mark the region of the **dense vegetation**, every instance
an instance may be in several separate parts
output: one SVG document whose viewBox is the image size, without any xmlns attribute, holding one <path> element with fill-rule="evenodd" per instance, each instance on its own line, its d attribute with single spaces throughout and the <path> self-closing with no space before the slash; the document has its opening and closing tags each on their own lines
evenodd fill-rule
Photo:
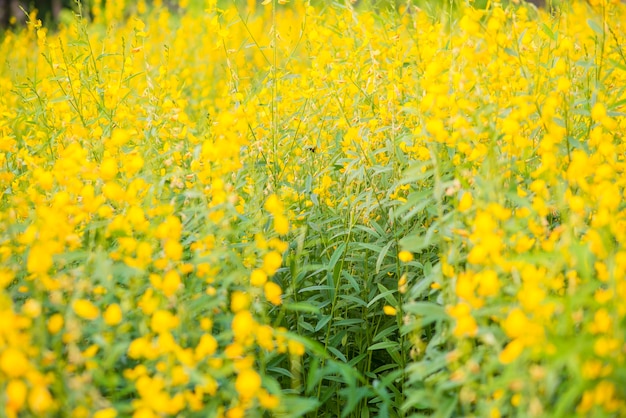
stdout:
<svg viewBox="0 0 626 418">
<path fill-rule="evenodd" d="M 550 13 L 521 4 L 459 2 L 419 8 L 276 1 L 229 3 L 181 1 L 176 13 L 159 3 L 92 1 L 88 15 L 78 4 L 76 17 L 47 30 L 32 12 L 26 27 L 3 33 L 0 42 L 0 406 L 7 417 L 305 416 L 490 416 L 624 416 L 626 412 L 626 215 L 625 194 L 626 8 L 615 1 L 574 2 Z"/>
</svg>

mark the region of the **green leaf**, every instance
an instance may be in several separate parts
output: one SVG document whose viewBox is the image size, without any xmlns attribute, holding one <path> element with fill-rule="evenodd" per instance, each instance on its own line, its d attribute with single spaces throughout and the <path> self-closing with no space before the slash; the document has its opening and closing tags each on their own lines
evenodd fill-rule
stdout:
<svg viewBox="0 0 626 418">
<path fill-rule="evenodd" d="M 315 286 L 311 286 L 304 288 L 301 289 L 297 292 L 300 293 L 312 291 L 329 290 L 333 289 L 332 288 L 332 287 L 327 285 L 313 285 Z"/>
<path fill-rule="evenodd" d="M 390 248 L 394 243 L 394 241 L 391 241 L 385 245 L 381 250 L 378 256 L 376 264 L 376 270 L 375 268 L 376 273 L 380 273 L 381 266 Z"/>
<path fill-rule="evenodd" d="M 300 312 L 306 312 L 310 313 L 319 314 L 320 312 L 319 308 L 315 306 L 305 302 L 296 302 L 292 303 L 287 303 L 284 305 L 286 310 Z"/>
<path fill-rule="evenodd" d="M 315 330 L 316 332 L 325 327 L 331 319 L 331 316 L 329 315 L 324 315 L 321 320 L 319 320 L 317 326 L 316 324 Z"/>
<path fill-rule="evenodd" d="M 543 31 L 551 40 L 556 41 L 556 37 L 554 33 L 551 29 L 552 28 L 548 27 L 544 22 L 541 26 L 541 27 Z"/>
<path fill-rule="evenodd" d="M 390 348 L 396 348 L 398 347 L 398 343 L 393 341 L 384 341 L 382 342 L 376 343 L 370 346 L 368 349 L 370 351 L 385 349 Z"/>
<path fill-rule="evenodd" d="M 588 25 L 597 35 L 602 36 L 604 33 L 603 29 L 601 28 L 597 22 L 592 19 L 588 19 L 587 22 Z"/>
<path fill-rule="evenodd" d="M 420 253 L 427 248 L 433 244 L 434 234 L 435 229 L 432 225 L 424 235 L 410 235 L 400 240 L 400 246 L 406 250 L 415 253 Z"/>
<path fill-rule="evenodd" d="M 420 389 L 422 390 L 411 390 L 409 395 L 407 397 L 402 408 L 405 411 L 412 409 L 418 409 L 422 410 L 427 409 L 431 409 L 432 405 L 429 401 L 429 394 L 426 390 Z"/>
<path fill-rule="evenodd" d="M 505 49 L 504 47 L 504 51 L 509 55 L 516 58 L 518 57 L 518 55 L 517 51 L 516 51 L 511 48 L 506 47 Z"/>
<path fill-rule="evenodd" d="M 382 284 L 378 284 L 379 290 L 381 290 L 381 293 L 380 293 L 371 300 L 370 301 L 367 306 L 368 308 L 373 306 L 376 302 L 383 298 L 392 297 L 390 296 L 397 292 L 397 290 L 387 290 Z"/>
<path fill-rule="evenodd" d="M 300 396 L 287 395 L 281 397 L 280 406 L 274 413 L 274 416 L 282 418 L 298 418 L 309 412 L 313 411 L 319 407 L 319 400 L 312 398 L 304 398 Z"/>
<path fill-rule="evenodd" d="M 339 297 L 340 299 L 345 300 L 349 302 L 353 302 L 354 306 L 358 306 L 367 307 L 367 302 L 366 302 L 359 298 L 355 296 L 343 294 L 340 294 Z"/>
<path fill-rule="evenodd" d="M 421 317 L 421 326 L 424 326 L 440 320 L 446 320 L 449 318 L 445 311 L 444 307 L 440 305 L 429 302 L 408 302 L 403 307 L 404 311 Z"/>
<path fill-rule="evenodd" d="M 439 418 L 447 418 L 452 417 L 456 409 L 458 401 L 458 399 L 456 396 L 452 398 L 447 397 L 443 399 L 439 408 L 436 409 L 435 416 Z"/>
<path fill-rule="evenodd" d="M 335 357 L 345 363 L 348 361 L 344 354 L 334 347 L 330 345 L 327 348 Z"/>
<path fill-rule="evenodd" d="M 370 390 L 366 387 L 349 387 L 341 390 L 340 393 L 347 401 L 345 405 L 342 409 L 341 418 L 346 417 L 358 406 L 362 399 L 370 395 Z"/>
</svg>

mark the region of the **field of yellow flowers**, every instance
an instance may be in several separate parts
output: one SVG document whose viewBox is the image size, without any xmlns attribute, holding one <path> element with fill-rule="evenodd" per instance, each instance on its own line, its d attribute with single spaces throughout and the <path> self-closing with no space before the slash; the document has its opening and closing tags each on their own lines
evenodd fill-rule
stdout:
<svg viewBox="0 0 626 418">
<path fill-rule="evenodd" d="M 179 6 L 95 0 L 53 30 L 42 26 L 33 11 L 25 28 L 8 30 L 0 36 L 0 417 L 394 417 L 417 416 L 454 417 L 614 417 L 626 415 L 626 6 L 607 0 L 565 3 L 551 13 L 522 4 L 456 2 L 370 8 L 349 3 L 181 1 Z"/>
</svg>

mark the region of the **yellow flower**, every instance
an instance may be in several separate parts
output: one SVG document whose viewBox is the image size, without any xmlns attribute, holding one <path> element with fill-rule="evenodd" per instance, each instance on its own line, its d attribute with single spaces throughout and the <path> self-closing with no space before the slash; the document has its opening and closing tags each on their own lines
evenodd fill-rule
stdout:
<svg viewBox="0 0 626 418">
<path fill-rule="evenodd" d="M 2 289 L 9 285 L 13 280 L 14 278 L 14 274 L 11 270 L 4 268 L 0 268 L 0 289 Z"/>
<path fill-rule="evenodd" d="M 607 310 L 603 308 L 595 312 L 594 317 L 594 322 L 591 324 L 590 329 L 591 333 L 595 334 L 602 333 L 607 333 L 611 329 L 612 325 L 612 319 Z"/>
<path fill-rule="evenodd" d="M 507 345 L 504 349 L 499 355 L 499 359 L 501 363 L 505 364 L 509 364 L 519 357 L 522 353 L 524 348 L 523 342 L 519 339 L 515 339 L 510 342 Z"/>
<path fill-rule="evenodd" d="M 385 305 L 383 308 L 383 312 L 387 315 L 392 316 L 396 315 L 397 311 L 394 307 L 389 305 Z"/>
<path fill-rule="evenodd" d="M 593 121 L 600 122 L 607 116 L 607 112 L 606 108 L 604 104 L 600 102 L 597 102 L 593 107 L 591 112 L 591 116 Z"/>
<path fill-rule="evenodd" d="M 170 270 L 164 275 L 162 283 L 161 288 L 165 296 L 169 297 L 173 296 L 180 287 L 182 282 L 180 276 L 176 270 Z"/>
<path fill-rule="evenodd" d="M 46 274 L 53 264 L 52 254 L 49 250 L 49 247 L 42 244 L 35 244 L 30 250 L 27 261 L 27 270 L 29 273 L 40 274 Z"/>
<path fill-rule="evenodd" d="M 289 340 L 288 343 L 288 349 L 291 354 L 298 356 L 303 356 L 305 352 L 305 348 L 303 344 L 298 341 L 293 340 Z"/>
<path fill-rule="evenodd" d="M 93 303 L 88 300 L 84 299 L 80 299 L 73 302 L 72 307 L 75 313 L 80 317 L 84 319 L 91 320 L 96 319 L 99 315 L 99 310 Z"/>
<path fill-rule="evenodd" d="M 465 303 L 460 303 L 456 305 L 448 307 L 447 311 L 452 317 L 456 319 L 456 324 L 453 333 L 455 336 L 460 337 L 468 336 L 472 337 L 476 335 L 478 331 L 478 326 L 475 319 L 471 315 L 471 307 Z"/>
<path fill-rule="evenodd" d="M 48 330 L 51 334 L 55 334 L 59 332 L 63 326 L 64 324 L 64 320 L 62 315 L 58 313 L 51 315 L 48 320 L 47 325 Z"/>
<path fill-rule="evenodd" d="M 604 337 L 600 337 L 595 341 L 594 346 L 594 353 L 600 357 L 604 357 L 610 355 L 618 350 L 619 346 L 619 340 L 612 338 Z"/>
<path fill-rule="evenodd" d="M 23 352 L 16 348 L 8 347 L 0 355 L 0 370 L 7 376 L 11 378 L 17 378 L 23 376 L 29 370 L 30 366 L 28 359 Z"/>
<path fill-rule="evenodd" d="M 95 344 L 93 344 L 87 348 L 83 353 L 83 356 L 86 358 L 91 358 L 95 356 L 99 350 L 99 346 Z"/>
<path fill-rule="evenodd" d="M 407 289 L 407 273 L 404 273 L 400 278 L 397 285 L 398 287 L 398 291 L 402 294 L 406 293 Z"/>
<path fill-rule="evenodd" d="M 245 416 L 245 409 L 241 406 L 236 406 L 234 407 L 229 409 L 226 413 L 226 418 L 244 418 Z M 242 394 L 242 398 L 244 397 Z"/>
<path fill-rule="evenodd" d="M 28 398 L 28 403 L 31 410 L 37 414 L 42 414 L 47 411 L 50 410 L 53 405 L 53 399 L 50 393 L 46 387 L 40 384 L 36 384 L 30 391 Z"/>
<path fill-rule="evenodd" d="M 153 332 L 158 333 L 162 333 L 167 332 L 174 328 L 178 325 L 179 321 L 177 317 L 169 311 L 163 310 L 157 310 L 152 316 L 150 326 Z"/>
<path fill-rule="evenodd" d="M 288 233 L 289 231 L 289 224 L 288 220 L 285 216 L 281 215 L 275 215 L 273 223 L 275 232 L 280 235 L 284 235 Z"/>
<path fill-rule="evenodd" d="M 174 240 L 170 239 L 165 242 L 164 250 L 166 257 L 174 261 L 179 261 L 182 257 L 183 252 L 183 248 L 181 244 Z"/>
<path fill-rule="evenodd" d="M 28 389 L 25 383 L 21 380 L 14 379 L 8 382 L 6 389 L 7 403 L 7 408 L 14 413 L 20 410 L 24 405 L 26 401 L 27 393 Z"/>
<path fill-rule="evenodd" d="M 478 291 L 479 296 L 496 296 L 500 288 L 500 283 L 497 276 L 496 272 L 492 270 L 486 270 L 476 274 L 474 279 L 479 284 Z"/>
<path fill-rule="evenodd" d="M 46 191 L 50 191 L 52 188 L 54 184 L 54 178 L 51 172 L 45 171 L 41 171 L 37 172 L 37 170 L 34 174 L 34 175 L 37 179 L 37 183 L 42 189 Z"/>
<path fill-rule="evenodd" d="M 93 418 L 116 418 L 117 416 L 117 411 L 113 408 L 105 408 L 107 409 L 102 409 L 94 413 Z"/>
<path fill-rule="evenodd" d="M 108 306 L 103 315 L 104 320 L 107 325 L 112 326 L 119 324 L 122 320 L 122 311 L 119 305 L 114 303 Z"/>
<path fill-rule="evenodd" d="M 403 250 L 399 252 L 398 256 L 401 262 L 407 263 L 413 260 L 414 258 L 412 253 L 408 251 L 404 250 Z"/>
<path fill-rule="evenodd" d="M 143 407 L 138 409 L 133 413 L 132 418 L 156 418 L 159 416 L 153 412 L 151 408 L 145 407 Z"/>
<path fill-rule="evenodd" d="M 176 386 L 188 384 L 189 380 L 189 376 L 187 372 L 184 367 L 179 365 L 174 367 L 171 371 L 172 381 L 172 385 Z M 176 409 L 180 409 L 178 406 Z"/>
<path fill-rule="evenodd" d="M 241 371 L 238 375 L 235 382 L 235 387 L 239 394 L 242 399 L 249 399 L 255 396 L 261 387 L 261 378 L 258 373 L 251 369 L 247 369 Z"/>
<path fill-rule="evenodd" d="M 100 176 L 103 180 L 107 181 L 111 180 L 116 177 L 118 172 L 118 168 L 116 160 L 110 157 L 106 157 L 108 158 L 104 158 L 100 166 Z"/>
<path fill-rule="evenodd" d="M 237 340 L 244 340 L 253 333 L 257 324 L 252 315 L 248 310 L 244 310 L 237 313 L 233 319 L 232 324 L 232 330 L 234 335 Z"/>
<path fill-rule="evenodd" d="M 245 293 L 241 291 L 234 291 L 231 296 L 231 312 L 236 313 L 245 310 L 249 307 L 250 303 L 250 297 Z"/>
<path fill-rule="evenodd" d="M 274 331 L 272 327 L 268 325 L 262 325 L 257 328 L 255 334 L 256 340 L 258 345 L 266 350 L 270 351 L 274 349 L 274 341 L 273 339 Z"/>
<path fill-rule="evenodd" d="M 603 365 L 601 361 L 597 360 L 588 360 L 583 364 L 582 369 L 582 374 L 583 378 L 590 380 L 595 379 L 599 377 L 602 371 Z"/>
<path fill-rule="evenodd" d="M 116 182 L 112 180 L 110 180 L 102 187 L 102 191 L 104 196 L 108 199 L 114 202 L 121 202 L 125 197 L 125 192 L 123 188 Z"/>
<path fill-rule="evenodd" d="M 280 305 L 281 303 L 282 290 L 279 285 L 273 282 L 267 282 L 264 286 L 264 292 L 266 299 L 275 305 Z"/>
<path fill-rule="evenodd" d="M 473 199 L 471 193 L 467 192 L 465 192 L 462 196 L 459 203 L 458 209 L 460 212 L 464 212 L 468 211 L 471 207 L 473 203 Z"/>
<path fill-rule="evenodd" d="M 254 269 L 251 274 L 250 281 L 253 286 L 258 287 L 263 286 L 267 281 L 268 277 L 266 273 L 262 270 L 260 269 Z"/>
<path fill-rule="evenodd" d="M 203 334 L 195 350 L 195 355 L 196 359 L 201 359 L 207 356 L 213 355 L 216 351 L 218 347 L 217 341 L 212 335 L 208 334 Z"/>
<path fill-rule="evenodd" d="M 517 338 L 523 336 L 526 331 L 527 327 L 529 321 L 521 309 L 515 307 L 509 314 L 504 322 L 503 321 L 502 327 L 508 337 L 513 338 Z"/>
<path fill-rule="evenodd" d="M 24 314 L 31 318 L 37 318 L 41 313 L 42 308 L 41 307 L 41 303 L 33 299 L 28 299 L 24 304 L 22 307 L 22 312 L 23 310 Z"/>
<path fill-rule="evenodd" d="M 271 251 L 264 256 L 263 261 L 263 270 L 270 276 L 274 274 L 282 264 L 282 258 L 281 254 L 276 251 Z"/>
<path fill-rule="evenodd" d="M 266 392 L 265 390 L 260 390 L 258 394 L 258 396 L 259 402 L 262 407 L 266 409 L 274 409 L 278 407 L 279 405 L 279 398 Z"/>
<path fill-rule="evenodd" d="M 276 194 L 271 194 L 267 199 L 264 205 L 264 208 L 270 213 L 275 216 L 278 215 L 282 215 L 283 213 L 283 206 L 278 197 Z"/>
<path fill-rule="evenodd" d="M 128 356 L 133 359 L 138 359 L 146 355 L 146 354 L 151 348 L 150 343 L 144 338 L 135 338 L 130 344 L 128 350 Z"/>
</svg>

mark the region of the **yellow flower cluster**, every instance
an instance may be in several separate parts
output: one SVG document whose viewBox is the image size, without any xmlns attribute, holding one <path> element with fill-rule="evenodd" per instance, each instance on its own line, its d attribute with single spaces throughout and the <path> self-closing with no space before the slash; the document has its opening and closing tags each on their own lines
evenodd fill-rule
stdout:
<svg viewBox="0 0 626 418">
<path fill-rule="evenodd" d="M 42 27 L 33 12 L 27 27 L 0 37 L 0 345 L 0 416 L 136 417 L 197 416 L 242 417 L 316 412 L 334 417 L 349 406 L 371 414 L 420 410 L 436 415 L 444 406 L 459 416 L 625 415 L 626 267 L 625 145 L 626 9 L 616 1 L 572 2 L 553 15 L 521 5 L 488 2 L 484 9 L 462 1 L 436 19 L 417 7 L 372 11 L 277 0 L 225 6 L 215 0 L 180 2 L 176 14 L 162 2 L 94 2 L 87 13 L 53 31 Z M 361 398 L 341 402 L 345 392 Z M 351 389 L 332 391 L 338 381 Z"/>
<path fill-rule="evenodd" d="M 527 8 L 498 8 L 468 11 L 460 20 L 458 30 L 436 49 L 442 57 L 430 63 L 437 71 L 423 73 L 426 94 L 419 106 L 429 114 L 424 126 L 432 142 L 432 161 L 455 180 L 445 193 L 444 211 L 453 211 L 451 217 L 436 224 L 443 237 L 441 248 L 441 273 L 432 287 L 445 295 L 454 341 L 444 369 L 456 385 L 460 412 L 489 416 L 508 416 L 515 410 L 529 411 L 530 416 L 582 414 L 620 416 L 626 413 L 626 397 L 623 391 L 626 331 L 624 327 L 626 287 L 624 263 L 626 245 L 624 199 L 624 100 L 624 72 L 602 64 L 624 62 L 620 55 L 624 48 L 623 5 L 592 2 L 596 9 L 575 1 L 551 17 L 540 12 L 540 22 L 529 19 Z M 434 360 L 434 353 L 424 355 L 423 362 Z M 447 47 L 455 51 L 453 56 L 447 55 Z"/>
<path fill-rule="evenodd" d="M 55 32 L 43 28 L 33 13 L 27 30 L 5 33 L 1 39 L 0 100 L 0 186 L 2 213 L 0 217 L 0 401 L 3 417 L 58 415 L 113 417 L 119 414 L 146 417 L 213 411 L 222 416 L 241 416 L 259 408 L 278 409 L 281 396 L 276 378 L 265 371 L 269 360 L 283 357 L 288 362 L 304 355 L 304 346 L 285 329 L 271 324 L 267 311 L 282 304 L 283 290 L 273 278 L 281 266 L 287 245 L 279 237 L 290 232 L 286 207 L 277 194 L 268 195 L 264 213 L 245 212 L 249 203 L 266 191 L 244 188 L 243 162 L 252 149 L 249 128 L 261 105 L 251 102 L 243 103 L 236 74 L 225 70 L 224 63 L 244 67 L 249 57 L 235 54 L 222 43 L 236 10 L 224 11 L 209 1 L 202 14 L 183 14 L 180 20 L 158 4 L 148 13 L 146 3 L 96 2 L 92 5 L 93 23 L 80 18 Z M 133 9 L 144 17 L 123 17 Z M 262 20 L 257 20 L 255 33 L 263 30 Z M 246 30 L 240 21 L 238 37 Z M 203 45 L 203 53 L 189 45 Z M 257 64 L 263 53 L 255 52 Z"/>
</svg>

